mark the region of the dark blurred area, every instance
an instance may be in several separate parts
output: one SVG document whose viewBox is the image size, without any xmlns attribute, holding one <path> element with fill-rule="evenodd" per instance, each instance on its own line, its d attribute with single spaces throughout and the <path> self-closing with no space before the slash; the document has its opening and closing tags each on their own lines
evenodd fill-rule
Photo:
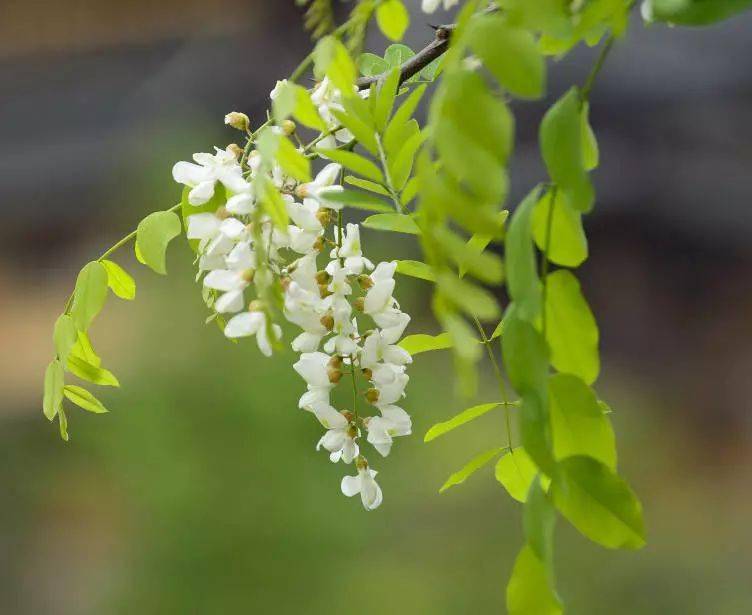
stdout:
<svg viewBox="0 0 752 615">
<path fill-rule="evenodd" d="M 81 266 L 127 232 L 148 212 L 174 205 L 181 192 L 170 176 L 173 162 L 239 138 L 221 123 L 226 111 L 241 110 L 262 122 L 270 88 L 294 67 L 310 46 L 293 0 L 145 2 L 4 0 L 0 6 L 0 318 L 0 369 L 0 613 L 47 615 L 131 613 L 496 613 L 502 611 L 504 586 L 522 539 L 519 507 L 507 497 L 488 469 L 439 497 L 438 486 L 476 452 L 494 445 L 504 432 L 497 416 L 430 445 L 421 442 L 427 428 L 470 404 L 454 396 L 449 356 L 436 353 L 416 357 L 405 407 L 414 417 L 414 434 L 378 465 L 386 502 L 373 514 L 338 493 L 342 471 L 314 449 L 320 427 L 295 407 L 304 384 L 291 369 L 292 352 L 264 361 L 252 343 L 228 344 L 214 327 L 202 325 L 205 314 L 186 246 L 173 247 L 166 279 L 137 266 L 128 249 L 117 259 L 136 275 L 139 295 L 132 305 L 112 298 L 93 329 L 93 342 L 124 386 L 98 393 L 112 411 L 104 417 L 71 413 L 71 443 L 63 443 L 41 414 L 42 374 L 52 354 L 51 330 Z M 650 543 L 641 553 L 614 553 L 594 547 L 561 522 L 556 557 L 561 592 L 571 614 L 732 615 L 752 613 L 749 471 L 752 350 L 752 180 L 752 14 L 703 30 L 645 27 L 637 21 L 609 59 L 593 93 L 591 116 L 601 147 L 597 209 L 587 220 L 591 257 L 581 270 L 583 287 L 600 322 L 604 366 L 598 390 L 614 409 L 622 471 L 643 498 Z M 535 130 L 546 105 L 515 103 L 518 127 L 511 203 L 543 177 Z M 549 101 L 587 76 L 595 51 L 586 48 L 551 66 Z M 435 332 L 425 285 L 401 280 L 398 296 L 415 318 L 409 332 Z M 373 232 L 363 237 L 369 255 L 411 257 L 418 253 Z M 417 48 L 433 36 L 428 24 L 445 18 L 420 16 L 415 0 L 409 44 Z M 492 396 L 490 374 L 485 374 L 479 400 Z M 381 52 L 387 43 L 374 34 L 369 47 Z"/>
</svg>

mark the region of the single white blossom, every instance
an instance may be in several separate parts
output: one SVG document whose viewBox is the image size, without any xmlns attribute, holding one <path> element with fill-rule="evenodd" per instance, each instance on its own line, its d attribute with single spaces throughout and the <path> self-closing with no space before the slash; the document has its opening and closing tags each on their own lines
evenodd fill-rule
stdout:
<svg viewBox="0 0 752 615">
<path fill-rule="evenodd" d="M 387 456 L 390 451 L 394 437 L 410 435 L 412 426 L 411 417 L 401 408 L 394 405 L 386 405 L 379 408 L 381 416 L 372 417 L 368 420 L 366 425 L 368 432 L 367 441 L 373 445 L 382 456 Z"/>
<path fill-rule="evenodd" d="M 382 503 L 383 497 L 382 491 L 380 487 L 376 482 L 374 478 L 378 472 L 366 467 L 359 467 L 357 476 L 344 476 L 341 483 L 341 490 L 343 494 L 349 497 L 360 494 L 364 508 L 369 511 L 374 510 Z"/>
<path fill-rule="evenodd" d="M 232 194 L 246 192 L 249 188 L 248 184 L 242 176 L 242 171 L 234 153 L 229 149 L 223 150 L 216 148 L 216 154 L 202 153 L 196 153 L 193 157 L 196 164 L 183 161 L 176 163 L 173 168 L 173 177 L 175 181 L 192 188 L 188 196 L 188 200 L 191 205 L 199 206 L 209 201 L 214 195 L 216 182 L 221 182 Z"/>
<path fill-rule="evenodd" d="M 259 349 L 265 356 L 270 357 L 272 354 L 272 344 L 269 338 L 269 328 L 267 324 L 267 318 L 265 313 L 261 311 L 251 311 L 235 315 L 230 319 L 225 327 L 224 334 L 229 338 L 237 338 L 255 335 Z M 280 339 L 282 334 L 281 328 L 275 324 L 271 324 L 271 331 L 276 341 Z"/>
</svg>

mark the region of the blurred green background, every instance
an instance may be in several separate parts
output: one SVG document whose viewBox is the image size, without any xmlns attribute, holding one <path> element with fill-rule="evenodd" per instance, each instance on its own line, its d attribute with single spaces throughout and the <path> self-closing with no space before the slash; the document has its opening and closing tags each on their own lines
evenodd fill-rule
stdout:
<svg viewBox="0 0 752 615">
<path fill-rule="evenodd" d="M 181 193 L 169 176 L 173 162 L 237 137 L 221 125 L 224 112 L 237 109 L 262 118 L 267 92 L 304 52 L 308 44 L 292 2 L 59 2 L 7 1 L 0 22 L 0 198 L 5 216 L 0 232 L 0 451 L 0 612 L 13 614 L 226 613 L 495 613 L 503 611 L 504 587 L 522 540 L 520 509 L 494 480 L 491 466 L 439 497 L 438 486 L 475 453 L 498 444 L 504 433 L 502 415 L 493 413 L 429 445 L 421 442 L 428 427 L 471 404 L 455 397 L 449 354 L 431 353 L 415 358 L 405 407 L 414 417 L 414 437 L 404 439 L 377 465 L 386 500 L 373 514 L 338 492 L 343 470 L 314 449 L 321 427 L 295 405 L 305 383 L 291 370 L 292 351 L 265 361 L 252 342 L 229 344 L 205 317 L 187 246 L 178 241 L 169 254 L 169 275 L 163 279 L 137 265 L 128 251 L 119 261 L 137 276 L 137 301 L 131 305 L 113 298 L 93 328 L 93 342 L 123 387 L 99 393 L 112 412 L 102 417 L 71 411 L 71 442 L 65 445 L 41 414 L 41 375 L 52 354 L 51 329 L 81 265 L 130 229 L 143 214 L 172 205 Z M 556 538 L 558 585 L 571 614 L 743 614 L 752 612 L 749 383 L 752 366 L 752 264 L 749 167 L 752 160 L 752 57 L 747 53 L 751 20 L 748 16 L 706 31 L 644 29 L 637 23 L 609 62 L 594 95 L 592 117 L 602 147 L 598 210 L 588 221 L 592 259 L 582 269 L 583 285 L 601 323 L 604 366 L 598 390 L 614 409 L 621 468 L 643 500 L 649 534 L 648 548 L 636 553 L 607 552 L 586 542 L 562 521 Z M 544 105 L 518 105 L 519 140 L 512 173 L 517 196 L 541 176 L 534 131 Z M 428 310 L 429 288 L 401 279 L 396 295 L 415 318 L 408 332 L 437 332 Z M 551 97 L 587 73 L 593 54 L 585 50 L 552 68 Z M 416 248 L 371 232 L 363 237 L 369 257 L 415 257 Z M 413 47 L 429 39 L 428 19 L 415 13 Z M 477 403 L 494 398 L 491 374 L 484 371 Z"/>
</svg>

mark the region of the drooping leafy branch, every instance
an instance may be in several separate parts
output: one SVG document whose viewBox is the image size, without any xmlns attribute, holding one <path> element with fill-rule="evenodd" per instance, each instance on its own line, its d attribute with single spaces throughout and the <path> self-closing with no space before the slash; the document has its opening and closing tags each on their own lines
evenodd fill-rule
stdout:
<svg viewBox="0 0 752 615">
<path fill-rule="evenodd" d="M 390 44 L 383 56 L 360 52 L 369 23 L 374 20 L 387 39 L 399 42 L 410 24 L 403 0 L 359 0 L 341 25 L 335 23 L 332 1 L 301 1 L 316 47 L 272 92 L 268 118 L 252 131 L 249 117 L 235 111 L 224 118 L 246 141 L 174 165 L 174 179 L 185 186 L 179 205 L 148 216 L 130 233 L 81 270 L 74 291 L 54 327 L 55 357 L 45 373 L 43 409 L 47 419 L 58 418 L 63 439 L 69 438 L 64 399 L 94 414 L 108 411 L 89 390 L 65 382 L 68 374 L 94 385 L 119 386 L 115 375 L 103 368 L 87 333 L 110 293 L 129 301 L 135 297 L 134 279 L 110 258 L 133 240 L 138 261 L 164 275 L 166 248 L 184 230 L 194 252 L 209 316 L 229 338 L 253 336 L 265 356 L 281 344 L 283 319 L 301 330 L 291 345 L 300 356 L 293 369 L 307 382 L 299 406 L 311 412 L 326 430 L 317 446 L 328 450 L 332 462 L 354 463 L 358 474 L 342 478 L 344 495 L 360 494 L 365 509 L 377 509 L 384 497 L 364 452 L 365 442 L 381 455 L 389 454 L 395 438 L 411 434 L 411 418 L 400 406 L 408 382 L 407 367 L 419 353 L 451 349 L 461 392 L 474 396 L 479 362 L 486 356 L 497 382 L 497 393 L 434 425 L 424 437 L 428 443 L 500 409 L 507 427 L 494 448 L 479 452 L 440 487 L 442 493 L 494 461 L 496 480 L 523 508 L 524 541 L 507 588 L 507 608 L 511 614 L 562 613 L 553 570 L 553 531 L 559 514 L 593 542 L 609 548 L 639 549 L 645 541 L 641 504 L 617 471 L 616 444 L 607 406 L 592 388 L 600 372 L 598 327 L 574 271 L 590 256 L 583 220 L 597 202 L 590 175 L 599 165 L 598 145 L 589 120 L 589 98 L 610 51 L 625 34 L 632 0 L 507 0 L 462 2 L 454 23 L 437 27 L 432 41 L 416 53 L 401 43 Z M 562 56 L 581 43 L 600 48 L 587 81 L 564 92 L 546 112 L 539 129 L 540 151 L 548 176 L 532 189 L 510 216 L 504 205 L 509 189 L 508 164 L 515 142 L 514 104 L 544 97 L 549 56 Z M 649 0 L 641 5 L 644 19 L 690 25 L 713 23 L 752 5 L 752 0 Z M 402 336 L 410 320 L 395 300 L 395 272 L 432 284 L 432 308 L 443 332 Z M 393 260 L 374 265 L 362 252 L 360 227 L 418 240 L 424 260 Z M 331 395 L 340 384 L 353 394 L 346 409 L 336 410 Z M 347 221 L 348 209 L 372 212 L 360 225 Z M 423 99 L 429 99 L 427 121 L 422 127 L 415 116 Z M 310 89 L 297 82 L 312 69 L 316 84 Z M 423 10 L 434 10 L 440 2 L 425 0 Z M 498 299 L 503 286 L 509 301 L 506 306 Z"/>
</svg>

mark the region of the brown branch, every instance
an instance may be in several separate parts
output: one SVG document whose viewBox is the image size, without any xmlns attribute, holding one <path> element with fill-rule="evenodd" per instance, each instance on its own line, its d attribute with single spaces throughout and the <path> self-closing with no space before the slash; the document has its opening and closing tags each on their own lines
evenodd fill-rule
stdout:
<svg viewBox="0 0 752 615">
<path fill-rule="evenodd" d="M 435 27 L 435 39 L 400 66 L 400 85 L 421 71 L 433 61 L 445 53 L 448 49 L 452 32 L 456 29 L 457 23 L 442 25 Z M 369 77 L 361 77 L 355 82 L 359 90 L 368 89 L 372 83 L 377 83 L 391 73 L 391 69 L 383 73 Z M 493 4 L 479 13 L 485 15 L 498 12 L 499 8 Z"/>
<path fill-rule="evenodd" d="M 434 40 L 406 61 L 400 67 L 400 84 L 417 74 L 433 61 L 438 58 L 446 52 L 449 46 L 449 42 L 452 31 L 456 28 L 456 24 L 449 24 L 436 27 Z M 357 88 L 361 90 L 368 89 L 371 84 L 375 83 L 384 78 L 392 71 L 390 70 L 380 74 L 369 77 L 362 77 L 356 81 Z"/>
</svg>

